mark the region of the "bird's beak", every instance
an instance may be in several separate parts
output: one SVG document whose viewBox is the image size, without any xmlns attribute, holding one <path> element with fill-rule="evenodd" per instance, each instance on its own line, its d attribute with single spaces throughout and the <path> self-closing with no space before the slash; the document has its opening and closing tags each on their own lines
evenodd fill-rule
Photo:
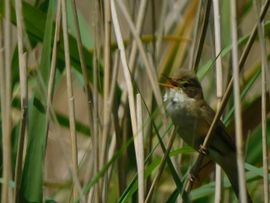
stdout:
<svg viewBox="0 0 270 203">
<path fill-rule="evenodd" d="M 174 88 L 175 86 L 173 84 L 169 83 L 159 83 L 160 86 L 168 88 Z"/>
</svg>

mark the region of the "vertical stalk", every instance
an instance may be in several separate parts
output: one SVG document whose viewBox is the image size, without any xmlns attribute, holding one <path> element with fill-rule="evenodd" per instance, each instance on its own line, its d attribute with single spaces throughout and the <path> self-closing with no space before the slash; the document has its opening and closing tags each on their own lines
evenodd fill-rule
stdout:
<svg viewBox="0 0 270 203">
<path fill-rule="evenodd" d="M 268 168 L 268 157 L 267 136 L 267 115 L 266 94 L 267 82 L 266 77 L 268 68 L 267 55 L 265 36 L 263 28 L 263 22 L 261 23 L 259 19 L 259 14 L 257 2 L 254 3 L 257 17 L 257 27 L 260 45 L 261 53 L 262 66 L 261 67 L 261 78 L 262 76 L 261 83 L 261 95 L 262 93 L 261 100 L 261 110 L 262 116 L 261 114 L 262 120 L 262 148 L 263 172 L 263 176 L 264 196 L 264 202 L 267 203 L 269 202 L 269 189 Z"/>
<path fill-rule="evenodd" d="M 191 47 L 190 51 L 190 55 L 188 67 L 189 70 L 192 70 L 193 68 L 195 58 L 197 41 L 199 37 L 199 33 L 200 19 L 202 7 L 203 1 L 200 1 L 197 9 L 198 13 L 197 11 L 195 22 L 195 27 L 193 33 L 193 38 Z"/>
<path fill-rule="evenodd" d="M 210 11 L 212 3 L 212 0 L 205 0 L 206 2 L 205 11 L 203 10 L 200 11 L 204 11 L 203 16 L 202 27 L 200 32 L 198 44 L 198 48 L 196 50 L 194 57 L 194 63 L 192 67 L 195 70 L 197 70 L 200 61 L 203 48 L 204 42 L 206 37 L 206 33 L 208 25 L 210 15 Z M 200 8 L 204 9 L 203 6 Z"/>
<path fill-rule="evenodd" d="M 146 11 L 147 3 L 149 1 L 145 0 L 141 0 L 143 1 L 140 1 L 140 4 L 138 12 L 138 16 L 136 20 L 136 29 L 138 34 L 140 34 L 142 30 L 142 27 Z M 131 72 L 133 72 L 134 67 L 137 56 L 138 49 L 137 44 L 135 40 L 135 38 L 132 42 L 131 52 L 130 55 L 128 63 L 129 67 Z"/>
<path fill-rule="evenodd" d="M 21 124 L 19 141 L 16 160 L 15 177 L 15 190 L 14 194 L 15 198 L 15 202 L 18 202 L 19 198 L 19 193 L 21 188 L 21 182 L 22 168 L 23 160 L 24 142 L 27 131 L 28 115 L 28 94 L 27 77 L 26 56 L 23 52 L 23 24 L 22 5 L 21 0 L 17 0 L 15 1 L 16 11 L 17 33 L 18 44 L 19 66 L 20 79 L 21 99 L 21 103 L 22 119 Z"/>
<path fill-rule="evenodd" d="M 242 203 L 246 203 L 247 201 L 247 196 L 245 180 L 244 156 L 244 148 L 243 137 L 242 128 L 241 107 L 240 89 L 239 74 L 238 57 L 237 36 L 237 30 L 236 1 L 234 0 L 230 0 L 231 20 L 230 18 L 231 26 L 232 48 L 232 56 L 233 78 L 233 94 L 234 96 L 235 114 L 236 138 L 237 160 L 238 175 L 239 187 L 239 192 L 240 202 Z"/>
<path fill-rule="evenodd" d="M 114 62 L 112 76 L 110 91 L 107 103 L 109 111 L 108 112 L 109 116 L 110 115 L 112 114 L 112 110 L 115 99 L 115 94 L 117 79 L 119 67 L 119 53 L 120 52 L 116 51 L 114 59 Z M 108 147 L 107 154 L 109 161 L 112 158 L 115 152 L 115 150 L 118 145 L 117 141 L 119 134 L 118 135 L 115 129 L 114 133 L 112 130 L 111 134 L 112 138 L 111 139 L 110 145 Z M 109 170 L 108 170 L 106 179 L 104 180 L 103 191 L 103 202 L 107 202 L 108 200 L 108 187 L 109 187 L 112 174 L 112 168 L 111 166 Z M 114 123 L 116 122 L 114 121 L 113 121 Z"/>
<path fill-rule="evenodd" d="M 138 179 L 138 203 L 144 203 L 144 154 L 143 135 L 143 125 L 142 106 L 141 95 L 139 94 L 136 95 L 137 107 L 137 116 L 138 130 L 138 134 L 136 135 L 134 135 L 134 141 L 136 156 L 137 167 Z"/>
<path fill-rule="evenodd" d="M 11 190 L 9 186 L 9 182 L 11 179 L 11 125 L 12 127 L 11 120 L 11 28 L 10 23 L 11 19 L 10 10 L 10 2 L 9 0 L 5 0 L 5 10 L 4 33 L 4 53 L 5 87 L 5 95 L 3 96 L 5 99 L 5 106 L 3 124 L 3 132 L 4 132 L 2 137 L 3 141 L 3 173 L 2 178 L 3 176 L 2 193 L 2 202 L 3 202 L 7 203 L 12 202 L 10 194 Z"/>
<path fill-rule="evenodd" d="M 219 55 L 221 51 L 221 41 L 220 22 L 219 1 L 217 0 L 213 0 L 214 23 L 215 49 L 215 56 L 217 57 L 216 62 L 216 85 L 217 105 L 217 109 L 219 108 L 221 101 L 223 93 L 222 66 L 221 56 L 219 56 Z M 218 203 L 222 201 L 223 177 L 223 175 L 221 167 L 217 164 L 216 165 L 216 170 L 215 183 L 216 181 L 215 188 L 215 203 Z"/>
<path fill-rule="evenodd" d="M 101 8 L 101 1 L 93 1 L 93 6 L 96 11 L 97 11 L 93 16 L 94 21 L 93 25 L 93 29 L 95 34 L 95 48 L 93 54 L 93 79 L 92 77 L 93 83 L 93 131 L 92 129 L 93 135 L 92 143 L 93 153 L 93 169 L 92 167 L 93 173 L 91 174 L 95 175 L 97 174 L 99 170 L 100 160 L 100 145 L 99 141 L 100 129 L 99 110 L 100 106 L 99 105 L 98 82 L 98 66 L 100 58 L 100 52 L 101 46 L 100 44 L 103 33 L 101 35 L 101 28 L 102 26 L 98 23 L 102 21 L 102 20 L 100 12 L 101 11 L 100 6 Z M 95 184 L 95 185 L 90 191 L 87 198 L 89 203 L 91 202 L 95 202 L 96 203 L 101 202 L 101 194 L 99 186 L 99 184 Z"/>
<path fill-rule="evenodd" d="M 48 138 L 50 119 L 50 112 L 52 112 L 52 102 L 53 98 L 54 86 L 56 70 L 57 58 L 57 54 L 59 46 L 60 39 L 61 23 L 61 1 L 58 1 L 55 27 L 54 40 L 53 44 L 52 55 L 50 71 L 48 86 L 47 96 L 46 115 L 46 139 Z"/>
<path fill-rule="evenodd" d="M 72 169 L 73 181 L 76 187 L 73 188 L 73 199 L 75 199 L 80 189 L 80 185 L 78 177 L 78 160 L 77 139 L 75 123 L 75 105 L 74 101 L 71 74 L 70 52 L 69 49 L 67 22 L 66 4 L 66 0 L 62 0 L 62 20 L 64 44 L 65 61 L 66 71 L 67 90 L 68 96 L 68 104 L 69 114 L 70 134 L 71 140 L 72 162 Z"/>
<path fill-rule="evenodd" d="M 98 111 L 99 107 L 98 98 L 98 83 L 97 79 L 98 75 L 97 64 L 97 57 L 96 48 L 93 57 L 93 166 L 93 173 L 95 176 L 98 172 L 99 164 L 99 153 L 100 149 L 98 137 L 99 133 L 99 126 Z M 99 187 L 97 183 L 91 190 L 89 193 L 88 198 L 88 203 L 93 202 L 97 203 L 101 201 L 99 193 L 100 193 Z"/>
<path fill-rule="evenodd" d="M 149 60 L 141 40 L 140 39 L 137 32 L 135 27 L 132 22 L 131 17 L 130 17 L 124 4 L 118 0 L 116 1 L 128 24 L 131 32 L 139 50 L 144 64 L 146 68 L 147 76 L 149 77 L 149 81 L 154 93 L 154 95 L 159 106 L 162 107 L 162 96 L 160 91 L 159 86 L 155 85 L 159 82 L 158 81 L 157 75 L 155 71 L 154 65 L 153 63 L 151 64 L 150 60 Z M 161 109 L 163 114 L 164 110 L 164 109 Z"/>
<path fill-rule="evenodd" d="M 111 0 L 111 6 L 112 20 L 114 27 L 115 34 L 118 47 L 120 51 L 120 57 L 122 64 L 124 75 L 125 80 L 127 88 L 128 99 L 131 117 L 131 121 L 132 129 L 133 134 L 136 134 L 138 131 L 136 117 L 135 103 L 133 85 L 132 87 L 131 79 L 130 70 L 128 66 L 126 54 L 123 40 L 120 28 L 120 26 L 116 10 L 115 1 L 116 0 Z"/>
<path fill-rule="evenodd" d="M 154 178 L 151 186 L 147 194 L 146 198 L 144 202 L 147 203 L 151 202 L 151 200 L 157 185 L 161 177 L 163 171 L 166 164 L 166 160 L 170 152 L 172 147 L 177 133 L 176 132 L 175 127 L 171 135 L 170 136 L 168 144 L 165 150 L 163 150 L 164 154 L 160 163 L 157 174 Z"/>
<path fill-rule="evenodd" d="M 73 9 L 73 13 L 75 25 L 76 34 L 77 44 L 79 54 L 80 62 L 84 80 L 84 87 L 86 92 L 88 108 L 88 112 L 89 124 L 90 129 L 94 129 L 92 128 L 93 123 L 92 112 L 92 98 L 90 84 L 89 86 L 88 71 L 86 65 L 85 57 L 83 53 L 83 48 L 80 30 L 79 23 L 79 22 L 75 0 L 72 1 L 73 5 L 72 7 Z"/>
<path fill-rule="evenodd" d="M 147 6 L 147 4 L 148 0 L 141 0 L 140 3 L 136 20 L 136 29 L 139 34 L 141 33 Z M 134 74 L 134 68 L 138 53 L 138 48 L 136 43 L 135 40 L 132 40 L 131 49 L 128 61 L 129 71 L 130 69 L 131 74 Z M 119 169 L 119 192 L 123 192 L 123 187 L 122 187 L 126 181 L 126 176 L 122 174 L 124 174 L 125 167 L 118 167 Z M 127 107 L 126 109 L 128 99 L 128 95 L 127 91 L 124 91 L 122 95 L 121 101 L 123 101 L 123 108 L 124 111 L 121 117 L 120 118 L 122 121 L 123 124 L 124 118 L 125 120 L 124 115 L 126 115 Z M 120 159 L 119 158 L 118 164 L 119 166 L 123 165 L 121 163 L 126 157 L 126 156 Z M 119 108 L 119 113 L 122 109 L 120 108 Z M 118 138 L 117 142 L 118 141 L 120 140 Z M 120 142 L 118 142 L 119 145 Z"/>
<path fill-rule="evenodd" d="M 104 87 L 103 96 L 103 126 L 101 143 L 101 155 L 100 159 L 101 159 L 100 165 L 100 169 L 102 168 L 104 164 L 107 160 L 108 144 L 108 136 L 110 124 L 110 111 L 108 103 L 110 90 L 111 70 L 111 17 L 110 4 L 110 0 L 106 0 L 105 3 L 105 23 L 104 21 L 105 29 L 105 33 L 104 54 L 104 74 L 103 89 Z M 101 185 L 103 186 L 107 185 L 106 182 L 106 177 Z"/>
</svg>

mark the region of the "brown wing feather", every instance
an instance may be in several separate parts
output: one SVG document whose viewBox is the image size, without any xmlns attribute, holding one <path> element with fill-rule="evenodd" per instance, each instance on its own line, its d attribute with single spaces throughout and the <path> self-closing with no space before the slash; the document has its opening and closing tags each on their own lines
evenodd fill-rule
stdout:
<svg viewBox="0 0 270 203">
<path fill-rule="evenodd" d="M 222 122 L 223 121 L 218 121 L 217 127 L 216 127 L 214 135 L 217 138 L 213 138 L 213 140 L 218 138 L 216 136 L 220 139 L 225 143 L 234 151 L 236 150 L 234 141 L 230 135 L 228 133 L 226 129 L 226 128 Z M 211 107 L 204 101 L 203 102 L 201 105 L 201 115 L 206 122 L 208 123 L 209 127 L 210 129 L 210 127 L 215 115 L 215 113 Z"/>
</svg>

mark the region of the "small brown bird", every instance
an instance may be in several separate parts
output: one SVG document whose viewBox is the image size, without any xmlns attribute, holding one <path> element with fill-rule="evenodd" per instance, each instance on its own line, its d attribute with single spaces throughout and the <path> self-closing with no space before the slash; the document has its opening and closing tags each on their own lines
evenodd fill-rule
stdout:
<svg viewBox="0 0 270 203">
<path fill-rule="evenodd" d="M 167 112 L 171 118 L 176 128 L 177 132 L 187 144 L 198 150 L 205 138 L 215 115 L 215 113 L 212 108 L 208 105 L 204 99 L 203 93 L 201 85 L 196 76 L 193 72 L 186 70 L 181 70 L 177 78 L 167 78 L 167 83 L 161 85 L 167 88 L 164 98 L 165 107 Z M 229 136 L 223 123 L 219 121 L 217 126 L 211 139 L 207 151 L 207 157 L 219 164 L 223 168 L 229 179 L 237 197 L 239 198 L 239 190 L 235 143 L 231 136 Z M 249 194 L 247 193 L 248 202 L 252 202 Z"/>
</svg>

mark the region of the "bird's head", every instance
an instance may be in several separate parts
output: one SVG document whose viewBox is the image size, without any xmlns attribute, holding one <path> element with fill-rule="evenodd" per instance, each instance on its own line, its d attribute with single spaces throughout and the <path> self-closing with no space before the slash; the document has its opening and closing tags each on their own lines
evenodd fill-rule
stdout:
<svg viewBox="0 0 270 203">
<path fill-rule="evenodd" d="M 169 95 L 174 97 L 181 96 L 188 99 L 199 100 L 203 99 L 203 95 L 202 88 L 194 72 L 187 70 L 182 69 L 177 76 L 178 77 L 173 78 L 165 76 L 167 80 L 165 83 L 161 83 L 160 85 L 166 88 L 167 88 L 167 92 L 165 95 L 165 96 L 164 100 L 166 100 L 166 95 L 168 96 Z"/>
</svg>

